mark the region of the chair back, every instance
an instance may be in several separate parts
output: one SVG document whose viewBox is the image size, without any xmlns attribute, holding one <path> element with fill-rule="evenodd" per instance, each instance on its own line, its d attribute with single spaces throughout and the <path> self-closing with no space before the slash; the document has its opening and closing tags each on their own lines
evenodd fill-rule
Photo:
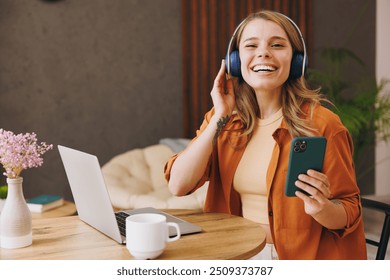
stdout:
<svg viewBox="0 0 390 280">
<path fill-rule="evenodd" d="M 363 196 L 361 200 L 363 208 L 367 208 L 372 209 L 376 211 L 384 213 L 384 217 L 382 229 L 379 241 L 371 239 L 366 236 L 366 240 L 367 244 L 369 244 L 378 247 L 376 257 L 377 260 L 384 260 L 386 256 L 387 248 L 389 240 L 390 232 L 390 197 L 368 196 Z"/>
</svg>

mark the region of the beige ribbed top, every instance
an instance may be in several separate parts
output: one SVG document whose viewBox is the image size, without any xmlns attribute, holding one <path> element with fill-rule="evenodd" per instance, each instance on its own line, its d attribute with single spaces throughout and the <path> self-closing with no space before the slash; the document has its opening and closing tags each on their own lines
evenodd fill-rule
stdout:
<svg viewBox="0 0 390 280">
<path fill-rule="evenodd" d="M 272 136 L 273 132 L 280 126 L 283 116 L 282 109 L 280 109 L 267 119 L 257 119 L 258 124 L 255 128 L 253 135 L 245 150 L 242 158 L 238 166 L 234 177 L 233 184 L 236 191 L 240 193 L 244 217 L 258 223 L 268 224 L 267 196 L 266 175 L 268 167 L 271 157 L 275 142 L 274 138 Z"/>
</svg>

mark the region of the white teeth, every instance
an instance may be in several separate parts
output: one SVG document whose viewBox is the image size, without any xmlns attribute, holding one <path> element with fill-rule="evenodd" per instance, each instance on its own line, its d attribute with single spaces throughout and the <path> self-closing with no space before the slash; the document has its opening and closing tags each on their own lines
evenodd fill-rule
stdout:
<svg viewBox="0 0 390 280">
<path fill-rule="evenodd" d="M 273 71 L 277 70 L 273 67 L 268 65 L 256 65 L 253 69 L 253 71 L 257 72 L 262 71 Z"/>
</svg>

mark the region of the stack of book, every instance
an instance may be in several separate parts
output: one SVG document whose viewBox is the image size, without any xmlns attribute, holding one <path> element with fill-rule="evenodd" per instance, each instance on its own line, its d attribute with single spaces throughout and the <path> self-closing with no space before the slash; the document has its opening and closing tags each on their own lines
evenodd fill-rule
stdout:
<svg viewBox="0 0 390 280">
<path fill-rule="evenodd" d="M 62 196 L 56 195 L 52 195 L 44 194 L 26 200 L 28 206 L 31 212 L 36 213 L 41 213 L 46 211 L 63 205 L 64 204 L 64 200 Z"/>
</svg>

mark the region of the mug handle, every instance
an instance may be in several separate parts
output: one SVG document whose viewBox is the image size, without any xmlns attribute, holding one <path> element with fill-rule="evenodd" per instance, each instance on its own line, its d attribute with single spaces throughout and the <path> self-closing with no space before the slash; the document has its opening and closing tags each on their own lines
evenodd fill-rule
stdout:
<svg viewBox="0 0 390 280">
<path fill-rule="evenodd" d="M 174 227 L 176 230 L 177 235 L 174 237 L 169 237 L 168 235 L 167 242 L 172 242 L 177 240 L 180 239 L 181 236 L 180 229 L 177 223 L 169 222 L 167 224 L 168 227 Z"/>
</svg>

